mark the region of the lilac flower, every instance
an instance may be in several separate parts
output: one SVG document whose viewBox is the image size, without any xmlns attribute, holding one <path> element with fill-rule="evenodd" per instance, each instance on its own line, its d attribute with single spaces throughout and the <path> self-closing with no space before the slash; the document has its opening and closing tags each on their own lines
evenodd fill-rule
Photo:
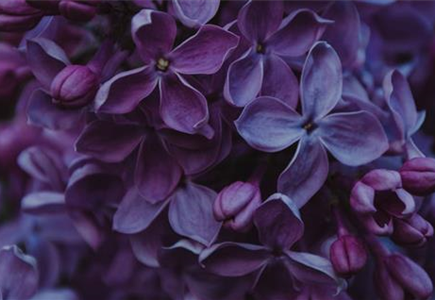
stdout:
<svg viewBox="0 0 435 300">
<path fill-rule="evenodd" d="M 246 106 L 236 123 L 237 129 L 244 139 L 253 147 L 261 151 L 276 152 L 286 148 L 299 141 L 296 152 L 291 162 L 281 174 L 278 180 L 278 190 L 294 198 L 299 207 L 303 206 L 320 188 L 326 180 L 328 173 L 328 161 L 326 149 L 338 160 L 345 164 L 353 166 L 365 164 L 379 157 L 386 151 L 388 146 L 386 136 L 379 121 L 371 114 L 364 111 L 344 113 L 330 113 L 334 108 L 341 97 L 342 87 L 342 76 L 340 60 L 335 52 L 327 43 L 319 42 L 311 50 L 305 63 L 302 75 L 301 88 L 302 115 L 295 111 L 292 107 L 276 98 L 268 97 L 262 97 L 258 98 Z"/>
<path fill-rule="evenodd" d="M 412 196 L 402 188 L 402 184 L 399 172 L 379 169 L 380 170 L 374 170 L 368 173 L 359 181 L 354 186 L 351 193 L 350 203 L 353 210 L 356 212 L 362 223 L 369 231 L 378 234 L 385 235 L 393 233 L 394 229 L 393 222 L 394 219 L 407 219 L 415 212 L 415 202 Z"/>
<path fill-rule="evenodd" d="M 275 277 L 287 280 L 288 284 L 280 288 L 284 290 L 289 289 L 294 292 L 301 285 L 312 282 L 330 283 L 337 279 L 328 260 L 312 254 L 292 251 L 291 249 L 302 236 L 304 226 L 295 203 L 283 194 L 273 194 L 256 211 L 254 217 L 254 223 L 258 231 L 261 245 L 231 242 L 227 242 L 216 244 L 200 253 L 200 262 L 208 270 L 218 275 L 236 277 L 243 276 L 253 272 L 258 272 L 258 286 L 262 287 L 262 282 L 267 283 Z M 269 298 L 274 292 L 271 288 Z"/>
<path fill-rule="evenodd" d="M 5 0 L 0 3 L 0 31 L 12 32 L 17 31 L 25 31 L 30 29 L 36 26 L 39 21 L 40 21 L 44 14 L 42 11 L 35 8 L 26 3 L 26 0 Z"/>
<path fill-rule="evenodd" d="M 296 57 L 305 54 L 319 38 L 330 21 L 323 19 L 310 10 L 298 10 L 293 12 L 283 20 L 283 4 L 279 1 L 249 1 L 239 12 L 237 23 L 242 36 L 247 40 L 250 48 L 238 59 L 230 65 L 224 90 L 225 97 L 231 104 L 242 107 L 246 105 L 259 94 L 276 97 L 282 100 L 292 107 L 296 107 L 298 98 L 298 83 L 295 75 L 282 58 L 287 57 Z"/>
<path fill-rule="evenodd" d="M 402 180 L 403 186 L 405 189 L 415 195 L 427 195 L 435 192 L 435 160 L 431 158 L 417 157 L 410 160 L 406 161 L 399 171 Z"/>
<path fill-rule="evenodd" d="M 339 237 L 331 246 L 330 253 L 330 257 L 332 265 L 337 273 L 343 276 L 349 276 L 355 274 L 361 270 L 365 266 L 367 259 L 367 253 L 362 242 L 357 238 L 353 235 L 347 234 Z"/>
<path fill-rule="evenodd" d="M 118 74 L 101 87 L 96 97 L 96 108 L 98 112 L 117 114 L 126 113 L 131 111 L 158 86 L 160 94 L 160 113 L 163 120 L 169 127 L 182 132 L 192 134 L 198 132 L 207 124 L 209 116 L 206 99 L 200 92 L 192 87 L 181 75 L 206 74 L 212 74 L 218 71 L 231 50 L 237 46 L 238 40 L 237 36 L 216 26 L 208 25 L 201 27 L 195 35 L 171 51 L 177 32 L 174 19 L 169 15 L 158 11 L 142 10 L 132 19 L 132 35 L 141 58 L 146 65 L 143 67 Z M 163 30 L 168 33 L 163 37 L 159 34 Z M 129 90 L 124 89 L 125 85 L 131 86 Z"/>
</svg>

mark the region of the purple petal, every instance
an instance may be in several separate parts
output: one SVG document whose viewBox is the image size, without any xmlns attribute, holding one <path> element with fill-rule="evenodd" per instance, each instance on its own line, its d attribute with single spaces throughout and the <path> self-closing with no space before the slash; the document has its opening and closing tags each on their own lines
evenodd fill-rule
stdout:
<svg viewBox="0 0 435 300">
<path fill-rule="evenodd" d="M 181 178 L 182 174 L 181 168 L 171 155 L 170 156 L 162 144 L 157 135 L 151 133 L 143 141 L 139 149 L 139 153 L 136 164 L 135 175 L 135 184 L 139 192 L 149 203 L 153 204 L 165 200 L 175 188 L 178 184 Z"/>
<path fill-rule="evenodd" d="M 329 164 L 326 151 L 321 143 L 317 140 L 306 137 L 301 140 L 292 160 L 285 170 L 280 175 L 278 181 L 278 191 L 285 194 L 289 197 L 294 200 L 299 208 L 303 206 L 322 186 L 326 180 L 329 169 Z"/>
<path fill-rule="evenodd" d="M 246 275 L 260 269 L 266 264 L 270 254 L 264 247 L 255 245 L 229 242 L 226 242 L 221 244 L 217 244 L 204 250 L 201 254 L 199 258 L 200 263 L 205 267 L 207 271 L 220 276 L 237 277 Z"/>
<path fill-rule="evenodd" d="M 34 192 L 36 193 L 31 193 L 27 195 L 22 199 L 21 206 L 22 211 L 26 213 L 33 214 L 43 214 L 56 213 L 65 211 L 65 199 L 63 193 L 47 192 Z"/>
<path fill-rule="evenodd" d="M 322 35 L 326 28 L 326 26 L 333 22 L 320 17 L 314 12 L 310 10 L 302 9 L 293 12 L 283 20 L 279 30 L 268 39 L 266 47 L 270 48 L 275 54 L 282 56 L 298 57 L 306 53 L 312 46 Z"/>
<path fill-rule="evenodd" d="M 132 249 L 137 259 L 142 263 L 149 267 L 159 267 L 159 263 L 158 259 L 159 253 L 163 246 L 163 240 L 166 234 L 170 229 L 166 218 L 166 214 L 159 214 L 157 218 L 150 224 L 147 229 L 137 234 L 131 236 L 130 239 Z"/>
<path fill-rule="evenodd" d="M 264 76 L 261 91 L 261 96 L 269 96 L 277 98 L 281 100 L 291 107 L 296 109 L 298 103 L 299 89 L 298 81 L 292 70 L 290 68 L 281 58 L 275 55 L 269 55 L 264 62 Z"/>
<path fill-rule="evenodd" d="M 304 225 L 301 219 L 298 209 L 293 201 L 283 194 L 276 193 L 268 198 L 265 203 L 258 207 L 254 215 L 254 222 L 259 234 L 259 238 L 262 243 L 272 249 L 288 249 L 297 241 L 301 238 L 304 230 Z"/>
<path fill-rule="evenodd" d="M 378 119 L 368 112 L 361 111 L 361 112 L 331 114 L 323 119 L 318 125 L 319 138 L 332 155 L 344 164 L 352 166 L 362 165 L 370 162 L 380 157 L 389 147 L 387 137 Z"/>
<path fill-rule="evenodd" d="M 224 88 L 224 94 L 225 98 L 229 103 L 239 107 L 243 107 L 255 98 L 258 94 L 260 92 L 263 80 L 263 61 L 260 56 L 253 53 L 249 49 L 243 56 L 232 63 L 229 68 Z"/>
<path fill-rule="evenodd" d="M 27 41 L 27 59 L 30 67 L 34 75 L 46 90 L 50 90 L 51 83 L 54 78 L 66 65 L 70 64 L 68 59 L 64 51 L 60 47 L 50 40 L 42 38 Z"/>
<path fill-rule="evenodd" d="M 35 259 L 32 257 L 24 254 L 17 246 L 13 245 L 14 246 L 5 246 L 0 251 L 0 296 L 3 295 L 4 299 L 28 299 L 35 293 L 38 287 L 38 273 Z"/>
<path fill-rule="evenodd" d="M 281 150 L 287 148 L 300 139 L 304 132 L 301 125 L 301 116 L 289 106 L 275 98 L 269 97 L 259 97 L 246 106 L 239 118 L 235 122 L 239 134 L 254 148 L 262 151 L 271 152 L 276 152 Z"/>
<path fill-rule="evenodd" d="M 153 92 L 157 84 L 158 80 L 153 67 L 146 66 L 141 68 L 136 69 L 120 73 L 115 76 L 101 86 L 95 98 L 95 109 L 99 112 L 115 114 L 123 114 L 133 111 L 143 99 Z"/>
<path fill-rule="evenodd" d="M 32 125 L 38 126 L 54 130 L 61 130 L 70 129 L 77 126 L 80 122 L 82 117 L 82 110 L 74 109 L 64 109 L 53 104 L 50 96 L 41 90 L 36 90 L 32 95 L 27 111 L 29 122 Z"/>
<path fill-rule="evenodd" d="M 206 25 L 201 27 L 195 35 L 188 39 L 171 52 L 170 57 L 171 62 L 170 66 L 173 70 L 182 74 L 214 74 L 220 69 L 225 60 L 233 49 L 235 49 L 238 43 L 239 39 L 236 35 L 217 26 L 213 25 Z"/>
<path fill-rule="evenodd" d="M 359 13 L 355 5 L 351 2 L 334 2 L 334 4 L 329 6 L 324 15 L 328 19 L 334 20 L 334 23 L 328 26 L 322 38 L 332 45 L 339 55 L 343 65 L 345 67 L 351 68 L 355 62 L 356 62 L 360 45 L 360 39 L 361 25 Z"/>
<path fill-rule="evenodd" d="M 145 63 L 149 63 L 150 61 L 157 60 L 159 55 L 164 55 L 170 52 L 173 46 L 177 32 L 176 23 L 172 16 L 166 13 L 148 9 L 144 9 L 133 17 L 131 26 L 132 36 L 136 46 L 137 46 L 139 55 Z"/>
<path fill-rule="evenodd" d="M 114 216 L 113 225 L 113 229 L 124 234 L 129 234 L 138 233 L 148 228 L 154 220 L 158 217 L 168 204 L 169 201 L 152 204 L 142 197 L 139 193 L 136 188 L 132 188 L 126 193 Z"/>
<path fill-rule="evenodd" d="M 160 82 L 160 111 L 163 121 L 171 128 L 178 131 L 191 134 L 197 133 L 208 121 L 209 116 L 206 98 L 198 91 L 177 74 L 167 74 Z"/>
<path fill-rule="evenodd" d="M 326 284 L 330 284 L 338 281 L 338 279 L 329 260 L 325 258 L 315 255 L 308 253 L 288 251 L 287 250 L 286 254 L 291 260 L 289 267 L 292 273 L 297 279 L 305 283 Z"/>
<path fill-rule="evenodd" d="M 214 191 L 203 186 L 197 185 L 189 182 L 185 187 L 180 187 L 171 197 L 171 201 L 169 209 L 169 221 L 174 231 L 179 234 L 194 240 L 207 246 L 213 242 L 217 235 L 221 226 L 220 222 L 215 221 L 212 209 L 214 201 L 217 195 Z"/>
<path fill-rule="evenodd" d="M 246 38 L 252 42 L 262 42 L 270 36 L 274 32 L 277 30 L 282 20 L 283 12 L 283 6 L 281 1 L 250 1 L 239 11 L 238 18 L 238 26 L 241 32 Z"/>
<path fill-rule="evenodd" d="M 175 0 L 172 2 L 175 13 L 178 18 L 185 26 L 190 27 L 198 27 L 205 24 L 213 18 L 218 10 L 220 4 L 220 0 Z"/>
<path fill-rule="evenodd" d="M 300 88 L 301 92 L 302 109 L 303 115 L 312 118 L 321 118 L 328 114 L 336 105 L 340 99 L 342 91 L 342 69 L 340 60 L 337 54 L 333 48 L 325 42 L 317 42 L 312 48 L 306 60 L 302 73 L 301 84 Z"/>
<path fill-rule="evenodd" d="M 75 147 L 79 153 L 86 154 L 107 162 L 119 162 L 123 160 L 138 146 L 146 132 L 145 129 L 134 125 L 118 124 L 112 122 L 100 120 L 96 120 L 86 126 L 84 130 L 77 140 Z"/>
<path fill-rule="evenodd" d="M 68 212 L 68 215 L 71 219 L 76 229 L 82 237 L 91 248 L 96 251 L 103 242 L 105 237 L 105 233 L 99 224 L 94 215 L 79 209 L 75 209 L 71 208 Z"/>
<path fill-rule="evenodd" d="M 414 99 L 408 82 L 404 76 L 398 71 L 392 71 L 384 78 L 384 88 L 388 105 L 392 111 L 394 119 L 399 127 L 404 130 L 405 138 L 411 133 L 418 122 L 418 115 Z"/>
</svg>

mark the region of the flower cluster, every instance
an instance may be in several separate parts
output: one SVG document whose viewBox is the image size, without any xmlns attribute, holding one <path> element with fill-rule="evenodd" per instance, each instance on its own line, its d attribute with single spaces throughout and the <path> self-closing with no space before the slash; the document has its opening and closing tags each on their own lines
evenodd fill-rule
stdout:
<svg viewBox="0 0 435 300">
<path fill-rule="evenodd" d="M 425 1 L 363 0 L 354 1 L 84 0 L 0 0 L 0 300 L 125 300 L 129 299 L 170 300 L 224 300 L 381 299 L 385 300 L 430 299 L 435 271 L 433 229 L 435 214 L 435 130 L 433 126 L 435 111 L 435 2 Z"/>
</svg>

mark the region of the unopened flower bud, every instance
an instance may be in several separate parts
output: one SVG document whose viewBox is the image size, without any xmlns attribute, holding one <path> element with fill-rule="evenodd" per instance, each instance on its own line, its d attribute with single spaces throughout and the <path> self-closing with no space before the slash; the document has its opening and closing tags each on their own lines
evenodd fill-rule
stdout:
<svg viewBox="0 0 435 300">
<path fill-rule="evenodd" d="M 367 259 L 367 253 L 364 245 L 361 240 L 351 235 L 343 235 L 336 240 L 331 246 L 330 251 L 330 259 L 333 267 L 336 272 L 341 276 L 348 277 L 355 274 L 361 270 L 365 266 Z"/>
<path fill-rule="evenodd" d="M 7 32 L 25 31 L 35 27 L 43 16 L 44 15 L 42 11 L 31 6 L 27 4 L 25 0 L 0 0 L 0 31 Z"/>
<path fill-rule="evenodd" d="M 414 214 L 411 218 L 407 219 L 394 219 L 394 231 L 392 235 L 392 238 L 397 244 L 409 246 L 421 246 L 425 244 L 428 238 L 433 235 L 433 226 L 418 214 Z"/>
<path fill-rule="evenodd" d="M 412 295 L 412 298 L 423 299 L 427 299 L 432 294 L 433 288 L 431 280 L 426 272 L 416 263 L 407 257 L 401 254 L 396 253 L 388 256 L 384 261 L 389 274 L 394 281 L 399 285 L 404 292 L 404 294 Z M 389 297 L 388 299 L 399 299 Z M 381 281 L 380 284 L 384 284 Z"/>
<path fill-rule="evenodd" d="M 84 21 L 82 22 L 90 21 L 97 13 L 98 9 L 99 1 L 88 1 L 66 0 L 62 0 L 59 4 L 59 11 L 64 17 L 69 19 L 73 21 Z"/>
<path fill-rule="evenodd" d="M 75 65 L 71 65 L 64 68 L 54 79 L 51 86 L 51 92 L 54 102 L 66 107 L 79 107 L 88 104 L 94 96 L 98 87 L 98 77 L 91 69 L 86 66 Z"/>
<path fill-rule="evenodd" d="M 232 228 L 233 230 L 242 232 L 248 230 L 252 225 L 253 214 L 258 206 L 261 204 L 261 194 L 258 186 L 250 183 L 237 181 L 223 189 L 218 195 L 214 204 L 214 209 L 213 209 L 215 218 L 219 221 L 224 221 L 224 226 L 228 228 Z"/>
<path fill-rule="evenodd" d="M 435 192 L 435 160 L 431 158 L 419 157 L 406 161 L 400 170 L 400 173 L 402 180 L 403 187 L 412 194 L 417 195 L 424 196 Z"/>
</svg>

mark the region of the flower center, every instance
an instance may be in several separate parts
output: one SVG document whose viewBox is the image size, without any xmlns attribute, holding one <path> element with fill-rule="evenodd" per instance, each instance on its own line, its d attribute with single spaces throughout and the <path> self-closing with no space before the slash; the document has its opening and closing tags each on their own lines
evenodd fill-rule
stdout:
<svg viewBox="0 0 435 300">
<path fill-rule="evenodd" d="M 156 68 L 161 71 L 163 72 L 167 71 L 167 70 L 169 66 L 169 61 L 167 59 L 163 58 L 159 58 L 157 61 Z"/>
<path fill-rule="evenodd" d="M 260 54 L 265 54 L 265 48 L 263 44 L 259 43 L 256 45 L 256 52 Z"/>
<path fill-rule="evenodd" d="M 303 129 L 304 129 L 309 133 L 313 132 L 317 127 L 318 126 L 314 123 L 312 122 L 308 122 L 303 125 Z"/>
</svg>

